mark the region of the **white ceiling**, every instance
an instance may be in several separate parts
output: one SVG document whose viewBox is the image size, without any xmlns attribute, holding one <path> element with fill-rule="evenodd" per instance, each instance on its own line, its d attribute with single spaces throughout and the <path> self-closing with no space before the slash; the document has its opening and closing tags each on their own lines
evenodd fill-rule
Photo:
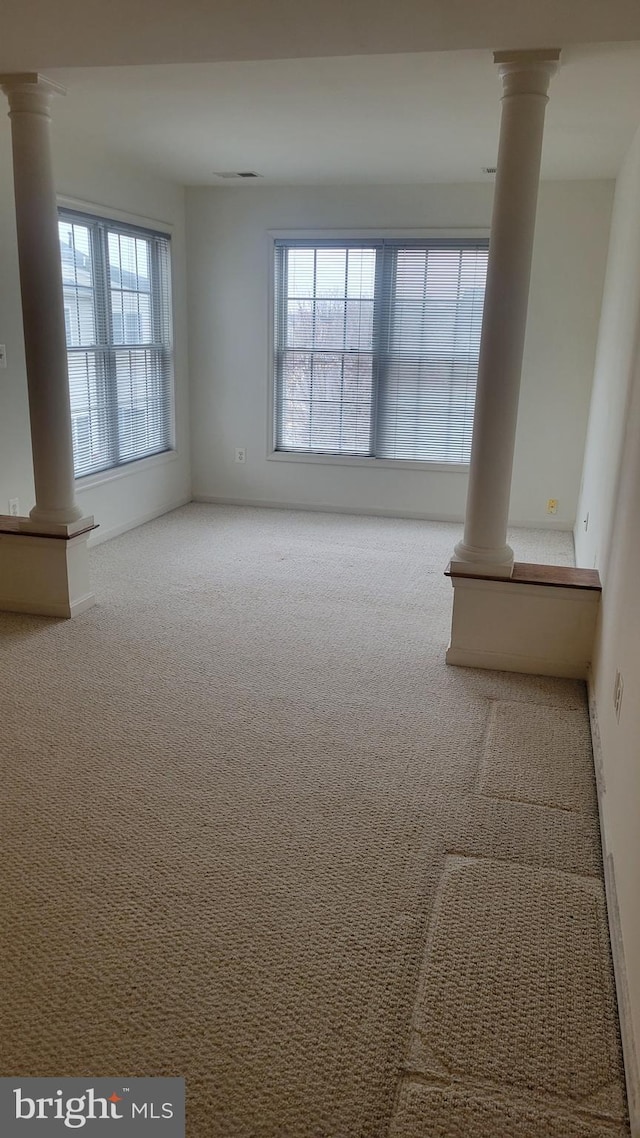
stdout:
<svg viewBox="0 0 640 1138">
<path fill-rule="evenodd" d="M 255 170 L 272 184 L 406 184 L 430 181 L 482 181 L 482 167 L 495 162 L 499 119 L 500 82 L 489 50 L 205 64 L 182 64 L 92 69 L 50 70 L 46 73 L 66 86 L 69 94 L 54 105 L 55 132 L 119 160 L 143 166 L 159 176 L 187 185 L 236 185 L 214 178 L 215 171 Z M 562 67 L 552 82 L 543 157 L 543 178 L 613 178 L 640 121 L 640 42 L 573 47 L 563 50 Z"/>
<path fill-rule="evenodd" d="M 567 44 L 640 40 L 640 5 L 637 0 L 392 0 L 228 0 L 63 0 L 3 0 L 0 42 L 0 71 L 40 70 L 53 67 L 131 65 L 159 63 L 345 56 L 403 52 L 567 46 Z"/>
</svg>

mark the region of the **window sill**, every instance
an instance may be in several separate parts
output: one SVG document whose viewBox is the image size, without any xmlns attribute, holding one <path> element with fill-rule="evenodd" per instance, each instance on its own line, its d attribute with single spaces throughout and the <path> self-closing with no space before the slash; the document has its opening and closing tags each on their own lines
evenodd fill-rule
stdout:
<svg viewBox="0 0 640 1138">
<path fill-rule="evenodd" d="M 344 466 L 376 468 L 380 470 L 387 469 L 395 469 L 409 471 L 438 471 L 450 473 L 468 473 L 469 465 L 456 463 L 438 463 L 421 460 L 410 460 L 390 459 L 344 455 L 322 454 L 299 452 L 271 451 L 267 456 L 267 460 L 272 461 Z"/>
<path fill-rule="evenodd" d="M 174 449 L 136 460 L 118 467 L 113 467 L 97 473 L 79 477 L 75 479 L 75 489 L 76 493 L 92 489 L 103 484 L 139 474 L 149 469 L 177 460 L 178 456 L 178 451 Z"/>
</svg>

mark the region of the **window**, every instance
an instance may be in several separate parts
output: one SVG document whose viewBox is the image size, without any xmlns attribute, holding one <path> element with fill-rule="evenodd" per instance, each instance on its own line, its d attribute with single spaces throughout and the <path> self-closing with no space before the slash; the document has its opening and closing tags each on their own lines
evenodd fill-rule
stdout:
<svg viewBox="0 0 640 1138">
<path fill-rule="evenodd" d="M 63 209 L 59 211 L 59 231 L 63 284 L 75 474 L 81 477 L 171 449 L 172 442 L 173 367 L 171 333 L 170 276 L 170 244 L 168 235 Z"/>
<path fill-rule="evenodd" d="M 275 445 L 276 451 L 350 455 L 459 464 L 469 463 L 488 250 L 487 239 L 437 239 L 423 240 L 277 240 L 275 246 Z"/>
</svg>

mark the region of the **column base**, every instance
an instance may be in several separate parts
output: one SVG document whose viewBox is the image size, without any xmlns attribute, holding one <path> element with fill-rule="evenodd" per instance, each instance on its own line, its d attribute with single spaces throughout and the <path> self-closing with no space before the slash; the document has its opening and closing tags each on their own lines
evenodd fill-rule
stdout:
<svg viewBox="0 0 640 1138">
<path fill-rule="evenodd" d="M 64 618 L 75 617 L 95 604 L 95 597 L 90 586 L 87 540 L 95 526 L 91 517 L 66 525 L 42 526 L 30 519 L 0 516 L 0 610 Z"/>
<path fill-rule="evenodd" d="M 573 678 L 586 678 L 591 659 L 601 587 L 596 571 L 550 566 L 515 564 L 510 579 L 478 577 L 461 572 L 459 565 L 451 564 L 447 572 L 454 588 L 454 598 L 451 640 L 446 656 L 447 664 Z"/>
<path fill-rule="evenodd" d="M 79 506 L 75 506 L 68 509 L 52 510 L 40 510 L 36 505 L 30 512 L 29 519 L 36 525 L 43 529 L 52 525 L 56 526 L 62 524 L 75 524 L 79 521 L 83 520 L 82 511 Z"/>
<path fill-rule="evenodd" d="M 508 578 L 512 574 L 514 563 L 513 551 L 510 546 L 506 545 L 500 549 L 488 550 L 470 546 L 461 541 L 456 546 L 451 561 L 451 566 L 456 568 L 456 571 L 467 576 Z"/>
</svg>

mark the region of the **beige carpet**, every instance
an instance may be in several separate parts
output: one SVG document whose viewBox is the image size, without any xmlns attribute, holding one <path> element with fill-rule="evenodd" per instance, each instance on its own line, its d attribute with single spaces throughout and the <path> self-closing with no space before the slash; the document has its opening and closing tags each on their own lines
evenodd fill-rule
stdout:
<svg viewBox="0 0 640 1138">
<path fill-rule="evenodd" d="M 447 668 L 444 663 L 452 595 L 442 572 L 459 531 L 451 525 L 192 505 L 98 549 L 92 554 L 99 606 L 72 623 L 0 614 L 3 804 L 1 1075 L 185 1075 L 189 1138 L 619 1138 L 628 1133 L 601 875 L 600 853 L 584 690 L 579 682 Z M 564 534 L 515 533 L 518 559 L 570 563 L 570 541 Z"/>
</svg>

